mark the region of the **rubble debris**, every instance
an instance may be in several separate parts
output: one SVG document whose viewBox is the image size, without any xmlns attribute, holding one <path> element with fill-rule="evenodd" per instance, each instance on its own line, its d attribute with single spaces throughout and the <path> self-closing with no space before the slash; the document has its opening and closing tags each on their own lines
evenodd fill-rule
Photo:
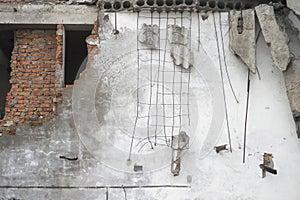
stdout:
<svg viewBox="0 0 300 200">
<path fill-rule="evenodd" d="M 190 49 L 189 42 L 189 30 L 184 27 L 183 27 L 176 25 L 169 25 L 168 28 L 168 41 L 170 45 L 171 52 L 171 56 L 173 59 L 173 61 L 176 66 L 180 66 L 186 69 L 190 68 L 193 64 L 193 53 Z"/>
<path fill-rule="evenodd" d="M 230 33 L 229 35 L 230 39 L 229 44 L 230 48 L 248 67 L 251 71 L 252 73 L 256 73 L 256 54 L 255 43 L 256 45 L 255 36 L 255 19 L 254 10 L 250 9 L 243 11 L 243 15 L 241 18 L 241 12 L 239 11 L 231 11 L 230 14 Z"/>
<path fill-rule="evenodd" d="M 227 148 L 227 144 L 226 144 L 219 146 L 215 146 L 214 148 L 216 152 L 216 153 L 220 153 L 218 152 L 225 150 L 229 150 Z"/>
<path fill-rule="evenodd" d="M 278 170 L 274 169 L 274 165 L 273 158 L 272 154 L 266 153 L 264 153 L 263 158 L 263 164 L 260 164 L 259 166 L 262 170 L 262 178 L 265 178 L 266 176 L 266 172 L 273 173 L 271 174 L 277 175 L 277 171 Z"/>
<path fill-rule="evenodd" d="M 60 159 L 66 159 L 64 160 L 74 161 L 78 160 L 78 159 L 77 155 L 76 157 L 69 157 L 63 156 L 59 156 Z"/>
<path fill-rule="evenodd" d="M 181 166 L 181 161 L 182 151 L 188 149 L 189 149 L 189 136 L 183 131 L 181 131 L 179 135 L 176 135 L 172 137 L 171 147 L 172 149 L 172 158 L 171 167 L 171 171 L 174 176 L 178 176 L 180 172 Z"/>
<path fill-rule="evenodd" d="M 290 61 L 290 53 L 289 48 L 287 44 L 288 40 L 286 35 L 280 28 L 276 20 L 273 6 L 271 6 L 264 4 L 262 4 L 256 7 L 255 8 L 256 14 L 262 30 L 265 40 L 270 48 L 274 63 L 280 70 L 285 71 Z"/>
<path fill-rule="evenodd" d="M 141 165 L 135 164 L 134 167 L 134 172 L 142 172 L 143 170 L 143 166 Z"/>
<path fill-rule="evenodd" d="M 151 49 L 158 49 L 159 47 L 159 26 L 157 25 L 150 25 L 144 24 L 143 23 L 141 32 L 139 34 L 139 42 L 140 42 L 147 47 L 149 47 Z"/>
</svg>

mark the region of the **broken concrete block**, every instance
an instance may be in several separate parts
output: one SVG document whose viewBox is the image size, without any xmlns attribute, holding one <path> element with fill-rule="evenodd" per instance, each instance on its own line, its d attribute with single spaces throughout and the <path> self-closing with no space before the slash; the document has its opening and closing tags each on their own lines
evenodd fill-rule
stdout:
<svg viewBox="0 0 300 200">
<path fill-rule="evenodd" d="M 287 0 L 287 6 L 295 12 L 296 14 L 300 15 L 300 1 L 298 0 Z"/>
<path fill-rule="evenodd" d="M 271 6 L 264 4 L 258 5 L 260 6 L 255 7 L 256 12 L 265 40 L 270 48 L 274 63 L 280 70 L 285 71 L 290 61 L 290 54 L 289 49 L 287 43 L 287 38 L 283 31 L 280 28 L 276 20 L 273 6 Z"/>
<path fill-rule="evenodd" d="M 151 25 L 143 24 L 141 32 L 139 34 L 139 42 L 140 42 L 147 47 L 151 48 L 152 49 L 158 49 L 159 47 L 159 29 L 158 25 Z"/>
<path fill-rule="evenodd" d="M 168 25 L 168 40 L 170 44 L 179 45 L 186 45 L 187 47 L 189 40 L 189 32 L 187 28 L 176 25 Z"/>
<path fill-rule="evenodd" d="M 180 66 L 186 69 L 187 69 L 193 65 L 193 53 L 190 49 L 189 44 L 189 31 L 184 27 L 179 26 L 175 25 L 169 25 L 168 28 L 168 41 L 170 46 L 171 56 L 173 59 L 173 61 L 176 66 Z"/>
<path fill-rule="evenodd" d="M 229 44 L 232 51 L 241 58 L 241 59 L 248 67 L 253 73 L 256 73 L 256 54 L 255 43 L 256 45 L 255 36 L 255 19 L 254 10 L 250 9 L 243 11 L 243 18 L 241 18 L 241 12 L 235 11 L 231 11 L 230 14 L 230 35 L 229 33 L 230 40 Z M 243 24 L 241 32 L 238 29 L 238 25 L 241 20 Z"/>
</svg>

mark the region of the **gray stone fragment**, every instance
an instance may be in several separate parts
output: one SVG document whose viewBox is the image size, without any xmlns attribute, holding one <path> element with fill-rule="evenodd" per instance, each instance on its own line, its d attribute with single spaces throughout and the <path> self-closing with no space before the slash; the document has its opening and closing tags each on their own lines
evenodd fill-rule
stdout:
<svg viewBox="0 0 300 200">
<path fill-rule="evenodd" d="M 176 66 L 180 66 L 186 69 L 187 69 L 193 65 L 193 53 L 190 49 L 189 42 L 189 30 L 184 27 L 182 27 L 175 25 L 169 25 L 168 28 L 168 41 L 170 46 L 170 50 L 171 56 L 173 59 L 173 61 Z"/>
<path fill-rule="evenodd" d="M 288 96 L 290 103 L 291 109 L 295 118 L 298 117 L 300 117 L 300 80 L 300 62 L 299 60 L 295 60 L 288 69 L 284 73 L 286 87 Z"/>
<path fill-rule="evenodd" d="M 139 34 L 139 41 L 144 45 L 152 49 L 158 49 L 159 47 L 159 29 L 158 25 L 151 25 L 143 24 L 141 32 Z"/>
<path fill-rule="evenodd" d="M 255 33 L 255 19 L 254 10 L 250 9 L 243 11 L 243 20 L 242 33 L 239 33 L 238 28 L 238 23 L 240 16 L 241 18 L 241 13 L 238 11 L 231 11 L 230 16 L 230 42 L 229 44 L 232 51 L 241 58 L 241 59 L 248 67 L 253 73 L 256 73 L 256 64 Z"/>
<path fill-rule="evenodd" d="M 300 14 L 300 1 L 298 0 L 287 0 L 287 6 L 291 9 L 295 11 L 295 14 L 296 12 L 299 16 Z"/>
<path fill-rule="evenodd" d="M 288 41 L 286 35 L 280 28 L 276 20 L 273 7 L 265 4 L 258 5 L 260 6 L 255 7 L 256 12 L 265 40 L 270 48 L 274 63 L 280 70 L 285 71 L 290 61 L 290 54 L 289 49 L 287 43 Z"/>
</svg>

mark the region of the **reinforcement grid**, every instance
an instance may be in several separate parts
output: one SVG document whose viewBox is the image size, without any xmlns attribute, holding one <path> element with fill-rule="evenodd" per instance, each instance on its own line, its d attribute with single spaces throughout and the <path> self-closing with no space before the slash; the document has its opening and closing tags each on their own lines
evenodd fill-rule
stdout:
<svg viewBox="0 0 300 200">
<path fill-rule="evenodd" d="M 137 13 L 137 81 L 136 112 L 136 119 L 132 137 L 133 140 L 138 122 L 143 120 L 146 125 L 147 135 L 145 139 L 152 149 L 155 145 L 163 145 L 170 146 L 171 139 L 173 135 L 178 135 L 183 126 L 190 126 L 190 86 L 191 68 L 186 69 L 180 66 L 175 65 L 170 54 L 170 43 L 168 40 L 168 26 L 172 25 L 176 25 L 182 28 L 183 27 L 188 30 L 188 48 L 191 49 L 191 27 L 192 21 L 191 12 L 189 16 L 184 16 L 180 12 L 178 17 L 169 17 L 168 12 L 163 18 L 158 12 L 158 16 L 154 17 L 152 13 Z M 143 24 L 154 26 L 158 25 L 158 48 L 146 48 L 139 43 L 139 35 Z M 153 31 L 146 34 L 155 34 Z M 145 68 L 147 68 L 147 73 L 145 76 Z"/>
</svg>

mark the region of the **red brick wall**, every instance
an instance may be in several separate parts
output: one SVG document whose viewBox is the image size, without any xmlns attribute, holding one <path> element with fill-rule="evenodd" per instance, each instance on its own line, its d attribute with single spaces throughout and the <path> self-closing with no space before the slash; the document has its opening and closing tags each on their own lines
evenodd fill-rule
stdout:
<svg viewBox="0 0 300 200">
<path fill-rule="evenodd" d="M 12 52 L 11 65 L 12 70 L 11 75 L 11 89 L 7 96 L 7 100 L 5 121 L 11 121 L 18 124 L 38 125 L 53 118 L 57 106 L 57 102 L 61 102 L 61 97 L 59 88 L 57 86 L 56 74 L 57 60 L 61 58 L 57 57 L 58 44 L 55 30 L 16 30 L 14 51 Z"/>
</svg>

